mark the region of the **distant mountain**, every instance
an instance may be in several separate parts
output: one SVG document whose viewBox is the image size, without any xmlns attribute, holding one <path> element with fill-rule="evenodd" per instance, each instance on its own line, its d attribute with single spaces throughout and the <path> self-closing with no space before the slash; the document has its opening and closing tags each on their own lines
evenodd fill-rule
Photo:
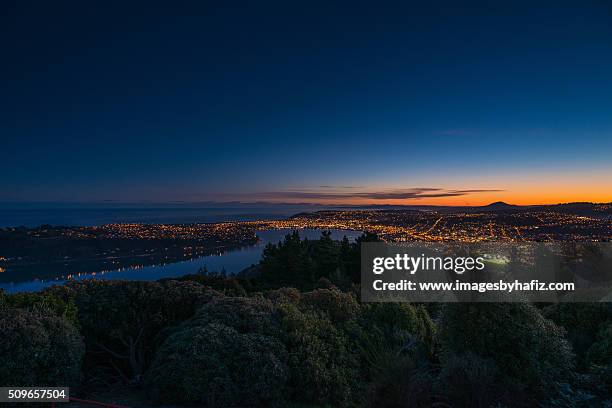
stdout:
<svg viewBox="0 0 612 408">
<path fill-rule="evenodd" d="M 475 210 L 486 211 L 497 211 L 512 210 L 516 210 L 522 208 L 519 206 L 510 204 L 500 201 L 483 206 L 475 207 L 471 207 Z"/>
</svg>

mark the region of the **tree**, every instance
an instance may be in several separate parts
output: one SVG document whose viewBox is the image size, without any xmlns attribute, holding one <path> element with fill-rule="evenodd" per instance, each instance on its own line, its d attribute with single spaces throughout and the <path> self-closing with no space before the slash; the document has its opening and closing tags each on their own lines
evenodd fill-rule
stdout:
<svg viewBox="0 0 612 408">
<path fill-rule="evenodd" d="M 262 298 L 220 297 L 202 307 L 193 318 L 180 325 L 163 341 L 146 376 L 146 385 L 150 396 L 157 402 L 180 402 L 194 404 L 204 404 L 211 407 L 224 406 L 259 406 L 282 400 L 285 396 L 284 387 L 288 379 L 287 356 L 281 337 L 280 324 L 276 310 L 271 302 Z"/>
<path fill-rule="evenodd" d="M 290 377 L 288 381 L 289 394 L 294 401 L 322 406 L 345 406 L 350 404 L 355 395 L 359 372 L 356 354 L 351 350 L 349 340 L 344 332 L 336 327 L 325 315 L 308 310 L 302 311 L 293 304 L 282 304 L 280 308 L 282 315 L 282 325 L 284 333 L 284 342 L 288 355 L 288 364 L 290 371 Z"/>
<path fill-rule="evenodd" d="M 567 338 L 571 343 L 574 351 L 577 355 L 577 361 L 580 368 L 587 368 L 586 359 L 587 352 L 592 345 L 596 340 L 597 334 L 608 322 L 612 321 L 612 304 L 601 302 L 594 302 L 592 303 L 559 303 L 545 307 L 543 311 L 544 316 L 564 328 L 567 332 Z"/>
<path fill-rule="evenodd" d="M 65 318 L 50 314 L 29 310 L 7 307 L 3 307 L 0 313 L 0 334 L 0 383 L 4 386 L 70 386 L 75 387 L 79 385 L 82 359 L 84 354 L 85 348 L 77 329 Z"/>
<path fill-rule="evenodd" d="M 439 327 L 441 347 L 441 358 L 443 362 L 466 353 L 472 353 L 495 364 L 501 374 L 500 379 L 508 389 L 524 390 L 535 392 L 567 378 L 574 368 L 571 347 L 564 337 L 565 330 L 543 317 L 536 307 L 525 303 L 498 303 L 460 304 L 446 304 Z"/>
<path fill-rule="evenodd" d="M 98 368 L 105 367 L 107 372 L 113 372 L 125 381 L 138 384 L 150 362 L 156 345 L 155 337 L 163 330 L 192 316 L 197 308 L 220 294 L 195 282 L 184 282 L 168 281 L 163 283 L 155 282 L 125 281 L 92 281 L 73 282 L 65 286 L 56 286 L 47 291 L 58 297 L 73 300 L 78 309 L 78 317 L 82 332 L 86 340 L 88 352 L 88 366 Z"/>
<path fill-rule="evenodd" d="M 424 307 L 403 303 L 371 303 L 361 305 L 360 313 L 356 320 L 357 324 L 351 336 L 354 340 L 354 347 L 358 350 L 361 363 L 361 377 L 367 388 L 366 400 L 370 406 L 396 407 L 432 406 L 436 399 L 433 394 L 432 359 L 435 327 Z"/>
</svg>

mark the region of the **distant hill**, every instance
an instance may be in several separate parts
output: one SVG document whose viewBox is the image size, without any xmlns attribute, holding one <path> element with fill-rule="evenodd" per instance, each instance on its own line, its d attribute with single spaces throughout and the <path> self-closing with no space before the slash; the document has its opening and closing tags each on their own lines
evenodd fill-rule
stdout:
<svg viewBox="0 0 612 408">
<path fill-rule="evenodd" d="M 495 211 L 512 210 L 516 210 L 522 208 L 519 206 L 510 204 L 500 201 L 483 206 L 474 207 L 470 207 L 474 209 L 482 211 Z"/>
</svg>

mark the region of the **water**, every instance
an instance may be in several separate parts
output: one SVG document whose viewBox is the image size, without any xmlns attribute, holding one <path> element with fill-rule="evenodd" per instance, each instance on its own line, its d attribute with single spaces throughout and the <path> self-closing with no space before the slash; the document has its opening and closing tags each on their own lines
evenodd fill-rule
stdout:
<svg viewBox="0 0 612 408">
<path fill-rule="evenodd" d="M 219 271 L 223 269 L 229 274 L 235 274 L 254 264 L 258 263 L 264 248 L 269 243 L 276 243 L 282 240 L 291 230 L 264 230 L 257 233 L 260 240 L 255 245 L 233 250 L 217 255 L 206 256 L 186 261 L 158 265 L 130 268 L 94 273 L 84 273 L 72 278 L 77 280 L 94 278 L 105 280 L 123 279 L 128 280 L 157 280 L 163 278 L 177 277 L 195 273 L 202 267 L 206 267 L 210 271 Z M 28 291 L 37 291 L 52 285 L 65 283 L 67 279 L 62 277 L 57 279 L 43 280 L 36 279 L 22 282 L 1 283 L 0 287 L 9 293 L 14 293 Z M 332 239 L 339 240 L 345 236 L 352 241 L 362 234 L 358 231 L 332 230 Z M 321 235 L 322 230 L 316 229 L 305 229 L 299 231 L 301 238 L 318 239 Z"/>
<path fill-rule="evenodd" d="M 174 206 L 166 207 L 148 206 L 109 206 L 97 207 L 67 206 L 54 208 L 34 207 L 25 204 L 17 208 L 10 208 L 0 203 L 0 228 L 21 226 L 34 227 L 45 224 L 57 226 L 90 226 L 114 223 L 213 223 L 228 221 L 248 221 L 284 219 L 297 213 L 315 211 L 332 208 L 312 205 L 274 204 L 254 204 L 230 203 L 196 207 Z"/>
</svg>

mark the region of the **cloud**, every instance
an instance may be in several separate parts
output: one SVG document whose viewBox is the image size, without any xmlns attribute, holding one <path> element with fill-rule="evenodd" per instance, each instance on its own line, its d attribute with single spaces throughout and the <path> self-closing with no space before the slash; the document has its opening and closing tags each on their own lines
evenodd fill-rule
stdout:
<svg viewBox="0 0 612 408">
<path fill-rule="evenodd" d="M 317 187 L 319 188 L 328 189 L 357 189 L 364 188 L 361 186 L 341 186 L 325 185 L 321 185 Z"/>
<path fill-rule="evenodd" d="M 467 190 L 453 190 L 460 193 L 467 193 L 465 194 L 472 193 L 493 192 L 502 192 L 506 190 L 500 189 L 471 189 Z"/>
<path fill-rule="evenodd" d="M 289 200 L 294 199 L 317 200 L 349 200 L 358 199 L 381 200 L 400 200 L 429 198 L 452 197 L 468 195 L 473 193 L 494 192 L 499 192 L 504 190 L 496 189 L 477 189 L 449 190 L 440 188 L 428 187 L 401 189 L 392 189 L 380 191 L 328 191 L 333 186 L 318 186 L 324 190 L 317 191 L 307 190 L 294 190 L 284 191 L 262 192 L 252 194 L 249 196 L 265 199 L 272 199 L 276 200 L 281 199 Z"/>
</svg>

